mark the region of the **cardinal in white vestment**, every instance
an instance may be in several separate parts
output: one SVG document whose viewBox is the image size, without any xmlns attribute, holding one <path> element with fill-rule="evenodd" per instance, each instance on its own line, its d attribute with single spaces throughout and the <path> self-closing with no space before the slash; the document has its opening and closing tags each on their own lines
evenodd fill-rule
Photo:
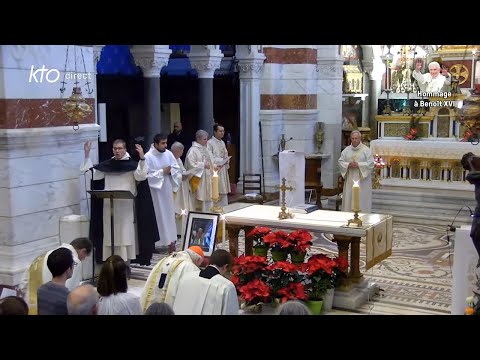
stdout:
<svg viewBox="0 0 480 360">
<path fill-rule="evenodd" d="M 374 165 L 374 160 L 370 148 L 361 143 L 361 133 L 357 130 L 351 131 L 351 145 L 347 146 L 342 152 L 338 162 L 341 175 L 345 179 L 343 191 L 342 204 L 342 211 L 352 212 L 352 187 L 355 181 L 359 181 L 360 193 L 360 209 L 362 213 L 370 213 L 372 205 L 372 180 L 371 176 Z"/>
<path fill-rule="evenodd" d="M 212 153 L 213 157 L 214 163 L 217 167 L 218 175 L 219 201 L 219 206 L 228 206 L 228 195 L 231 191 L 230 182 L 228 171 L 229 167 L 228 152 L 225 144 L 223 139 L 225 132 L 223 125 L 218 124 L 213 125 L 213 137 L 208 140 L 207 145 L 207 149 Z M 224 164 L 225 160 L 227 162 Z"/>
<path fill-rule="evenodd" d="M 199 267 L 202 263 L 204 259 L 204 254 L 202 250 L 199 246 L 190 246 L 187 250 L 173 253 L 159 261 L 152 269 L 145 283 L 141 294 L 140 301 L 143 314 L 153 302 L 163 302 L 172 306 L 175 299 L 179 282 L 187 273 L 192 272 L 199 271 Z"/>
<path fill-rule="evenodd" d="M 207 149 L 208 133 L 203 130 L 198 130 L 196 133 L 196 141 L 194 141 L 186 156 L 186 161 L 185 165 L 187 170 L 193 172 L 193 176 L 191 180 L 191 185 L 192 193 L 196 201 L 196 210 L 209 213 L 213 205 L 212 198 L 212 178 L 214 165 L 213 156 Z"/>
<path fill-rule="evenodd" d="M 91 148 L 91 142 L 86 142 L 84 146 L 85 159 L 80 171 L 86 172 L 93 168 L 93 180 L 98 180 L 105 179 L 105 183 L 104 190 L 123 190 L 128 191 L 135 197 L 137 193 L 137 186 L 136 182 L 146 180 L 147 176 L 147 167 L 145 163 L 144 153 L 142 148 L 139 144 L 135 144 L 136 150 L 140 158 L 138 162 L 132 159 L 126 149 L 126 144 L 124 140 L 118 139 L 113 142 L 113 149 L 114 157 L 95 166 L 94 167 L 89 156 Z M 137 236 L 134 212 L 135 212 L 133 199 L 114 199 L 114 254 L 119 255 L 126 261 L 137 257 Z M 110 199 L 104 199 L 103 206 L 103 260 L 105 260 L 112 254 L 111 243 L 110 204 Z"/>
<path fill-rule="evenodd" d="M 175 220 L 174 189 L 178 187 L 178 178 L 177 174 L 181 173 L 180 169 L 176 160 L 171 151 L 167 149 L 167 135 L 162 134 L 158 134 L 154 136 L 154 141 L 150 149 L 145 155 L 146 162 L 148 169 L 148 180 L 158 228 L 160 246 L 169 246 L 170 253 L 175 251 L 175 245 L 177 238 L 176 224 Z"/>
<path fill-rule="evenodd" d="M 176 142 L 171 146 L 171 150 L 179 166 L 180 170 L 177 174 L 176 187 L 173 188 L 174 193 L 175 213 L 177 229 L 177 233 L 183 240 L 186 228 L 187 216 L 190 211 L 194 211 L 195 207 L 192 194 L 191 192 L 190 181 L 193 176 L 193 174 L 187 172 L 183 164 L 181 157 L 184 150 L 184 145 L 179 142 Z"/>
<path fill-rule="evenodd" d="M 212 254 L 209 260 L 209 265 L 204 269 L 198 272 L 190 272 L 183 277 L 179 285 L 173 307 L 175 314 L 180 315 L 238 315 L 239 309 L 238 295 L 235 286 L 230 280 L 225 277 L 228 273 L 233 263 L 233 257 L 228 251 L 221 249 L 217 249 Z"/>
<path fill-rule="evenodd" d="M 52 274 L 47 266 L 47 260 L 49 255 L 55 250 L 62 247 L 69 249 L 72 253 L 74 262 L 74 266 L 71 278 L 67 279 L 65 286 L 70 290 L 72 290 L 79 285 L 83 278 L 83 269 L 81 261 L 83 261 L 91 253 L 93 245 L 89 239 L 83 237 L 81 238 L 76 238 L 69 244 L 64 243 L 59 246 L 36 257 L 24 273 L 19 288 L 25 300 L 29 307 L 29 314 L 33 315 L 37 314 L 37 291 L 40 286 L 52 280 Z"/>
</svg>

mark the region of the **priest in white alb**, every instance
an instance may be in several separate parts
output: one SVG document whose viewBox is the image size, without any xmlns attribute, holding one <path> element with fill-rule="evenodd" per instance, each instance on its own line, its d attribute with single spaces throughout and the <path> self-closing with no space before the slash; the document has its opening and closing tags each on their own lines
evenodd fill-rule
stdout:
<svg viewBox="0 0 480 360">
<path fill-rule="evenodd" d="M 203 212 L 210 212 L 213 205 L 212 198 L 212 179 L 214 167 L 214 162 L 212 154 L 207 150 L 208 134 L 205 130 L 198 130 L 195 137 L 196 141 L 194 141 L 186 156 L 186 160 L 185 164 L 187 171 L 191 171 L 194 175 L 191 180 L 191 185 L 192 193 L 195 199 L 195 204 L 196 210 Z"/>
<path fill-rule="evenodd" d="M 193 199 L 190 186 L 190 181 L 194 174 L 189 173 L 185 168 L 181 158 L 184 150 L 184 146 L 181 142 L 176 142 L 171 145 L 171 150 L 179 166 L 180 170 L 177 174 L 176 185 L 173 189 L 174 193 L 175 213 L 177 229 L 177 235 L 183 238 L 186 228 L 186 222 L 188 213 L 195 210 Z"/>
<path fill-rule="evenodd" d="M 173 253 L 159 261 L 152 269 L 145 283 L 140 297 L 140 301 L 143 314 L 153 302 L 163 302 L 173 306 L 179 283 L 184 276 L 190 272 L 198 273 L 199 267 L 202 263 L 204 259 L 204 254 L 202 249 L 198 246 L 191 246 L 186 250 Z"/>
<path fill-rule="evenodd" d="M 217 167 L 218 175 L 219 204 L 221 206 L 228 206 L 228 195 L 231 191 L 228 171 L 229 167 L 229 158 L 227 149 L 223 139 L 225 132 L 224 127 L 218 123 L 213 126 L 213 136 L 207 141 L 207 149 L 212 153 L 214 162 Z"/>
<path fill-rule="evenodd" d="M 233 257 L 228 251 L 221 249 L 217 249 L 212 254 L 209 260 L 209 265 L 204 269 L 199 272 L 191 272 L 185 275 L 180 282 L 177 291 L 173 307 L 175 314 L 180 315 L 238 315 L 239 309 L 239 305 L 237 293 L 235 286 L 226 276 L 233 265 Z"/>
<path fill-rule="evenodd" d="M 175 217 L 175 207 L 173 195 L 174 188 L 178 187 L 178 178 L 177 174 L 182 173 L 175 158 L 171 151 L 167 149 L 167 134 L 156 134 L 150 149 L 145 155 L 145 159 L 148 169 L 148 173 L 147 177 L 153 202 L 159 237 L 159 246 L 164 247 L 168 246 L 170 252 L 175 251 L 175 247 L 177 236 Z"/>
<path fill-rule="evenodd" d="M 352 143 L 343 150 L 338 161 L 340 172 L 342 176 L 345 180 L 343 189 L 342 204 L 342 211 L 348 212 L 352 212 L 352 189 L 355 180 L 359 182 L 360 192 L 360 209 L 362 213 L 371 213 L 372 201 L 372 179 L 371 175 L 374 167 L 374 160 L 370 148 L 361 143 L 361 133 L 357 130 L 352 130 L 350 137 Z"/>
</svg>

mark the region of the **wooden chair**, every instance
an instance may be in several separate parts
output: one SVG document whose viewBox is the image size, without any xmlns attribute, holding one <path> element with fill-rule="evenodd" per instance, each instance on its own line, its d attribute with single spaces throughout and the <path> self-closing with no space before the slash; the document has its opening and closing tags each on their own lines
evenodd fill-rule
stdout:
<svg viewBox="0 0 480 360">
<path fill-rule="evenodd" d="M 251 202 L 256 203 L 263 204 L 264 200 L 264 195 L 262 189 L 262 175 L 254 173 L 243 173 L 243 196 L 239 200 L 243 202 Z M 247 194 L 251 194 L 253 193 L 257 194 L 254 196 L 246 196 Z"/>
</svg>

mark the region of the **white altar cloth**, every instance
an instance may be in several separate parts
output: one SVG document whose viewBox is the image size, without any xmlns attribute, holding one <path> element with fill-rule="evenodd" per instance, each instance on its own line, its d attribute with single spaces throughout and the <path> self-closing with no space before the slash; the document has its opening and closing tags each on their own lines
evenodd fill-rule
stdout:
<svg viewBox="0 0 480 360">
<path fill-rule="evenodd" d="M 295 229 L 299 228 L 316 232 L 322 232 L 331 234 L 366 238 L 366 255 L 367 269 L 391 255 L 392 243 L 392 228 L 393 218 L 391 215 L 379 214 L 371 214 L 359 213 L 359 217 L 362 221 L 363 227 L 346 227 L 348 220 L 353 218 L 353 212 L 344 212 L 323 210 L 319 210 L 306 214 L 294 214 L 293 219 L 286 219 L 282 220 L 278 219 L 278 215 L 281 210 L 279 206 L 259 205 L 253 205 L 241 209 L 226 213 L 225 218 L 227 224 L 238 225 L 261 225 L 276 228 Z"/>
<path fill-rule="evenodd" d="M 437 140 L 429 139 L 409 140 L 381 139 L 377 139 L 370 142 L 370 148 L 373 155 L 378 154 L 383 157 L 386 156 L 413 157 L 435 159 L 456 160 L 460 161 L 463 155 L 468 152 L 472 152 L 480 156 L 480 154 L 477 146 L 473 145 L 469 142 L 460 142 L 455 139 L 449 140 Z"/>
</svg>

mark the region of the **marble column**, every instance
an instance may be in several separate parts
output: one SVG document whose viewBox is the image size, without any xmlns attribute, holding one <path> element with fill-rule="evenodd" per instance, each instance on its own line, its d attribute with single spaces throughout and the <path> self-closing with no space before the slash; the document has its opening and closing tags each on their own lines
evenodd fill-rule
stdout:
<svg viewBox="0 0 480 360">
<path fill-rule="evenodd" d="M 375 117 L 378 111 L 378 100 L 381 93 L 382 77 L 385 72 L 385 66 L 380 59 L 374 59 L 371 61 L 364 61 L 363 64 L 365 72 L 368 77 L 368 111 L 368 124 L 367 126 L 371 128 L 372 139 L 376 139 L 378 135 L 377 132 L 377 122 L 375 121 Z"/>
<path fill-rule="evenodd" d="M 189 55 L 188 55 L 193 69 L 197 70 L 198 76 L 199 103 L 198 124 L 198 129 L 202 129 L 208 132 L 211 137 L 213 130 L 214 119 L 213 104 L 213 80 L 215 70 L 219 68 L 223 57 L 224 56 L 220 49 L 219 45 L 192 45 Z"/>
<path fill-rule="evenodd" d="M 168 64 L 169 59 L 171 52 L 168 45 L 134 45 L 131 51 L 134 57 L 136 65 L 141 67 L 143 72 L 144 80 L 144 145 L 146 152 L 153 141 L 153 137 L 158 133 L 163 132 L 169 134 L 170 125 L 161 120 L 160 74 L 161 69 Z"/>
<path fill-rule="evenodd" d="M 337 187 L 337 179 L 339 174 L 338 165 L 338 159 L 341 153 L 342 121 L 342 100 L 343 60 L 339 52 L 338 45 L 317 45 L 317 70 L 318 74 L 317 83 L 317 98 L 318 120 L 324 123 L 324 136 L 323 153 L 330 155 L 323 159 L 321 168 L 322 172 L 321 177 L 324 190 L 333 189 Z"/>
<path fill-rule="evenodd" d="M 95 112 L 80 121 L 78 131 L 73 130 L 72 123 L 61 109 L 66 99 L 59 91 L 65 67 L 66 45 L 2 45 L 0 49 L 4 66 L 0 70 L 0 84 L 3 90 L 1 97 L 0 118 L 0 284 L 15 285 L 20 283 L 23 273 L 31 261 L 38 255 L 59 245 L 59 229 L 60 219 L 65 215 L 80 214 L 80 204 L 85 192 L 85 188 L 80 176 L 79 168 L 83 160 L 83 145 L 85 140 L 97 140 L 99 126 L 95 124 Z M 92 46 L 82 46 L 83 59 L 76 45 L 77 65 L 80 60 L 79 74 L 90 81 L 94 75 Z M 32 65 L 37 69 L 43 67 L 60 71 L 59 79 L 48 82 L 38 76 L 29 80 L 29 69 Z M 89 95 L 82 80 L 82 92 L 87 104 L 93 107 L 96 89 Z M 75 72 L 75 64 L 73 56 L 69 57 L 66 72 Z M 66 79 L 66 94 L 70 94 L 75 81 Z M 86 70 L 82 68 L 84 59 Z"/>
<path fill-rule="evenodd" d="M 239 173 L 241 177 L 245 173 L 261 173 L 262 168 L 261 159 L 260 136 L 260 84 L 265 56 L 257 47 L 257 45 L 245 45 L 243 46 L 237 46 L 236 57 L 238 61 L 237 68 L 239 72 L 240 86 L 240 159 Z"/>
</svg>

